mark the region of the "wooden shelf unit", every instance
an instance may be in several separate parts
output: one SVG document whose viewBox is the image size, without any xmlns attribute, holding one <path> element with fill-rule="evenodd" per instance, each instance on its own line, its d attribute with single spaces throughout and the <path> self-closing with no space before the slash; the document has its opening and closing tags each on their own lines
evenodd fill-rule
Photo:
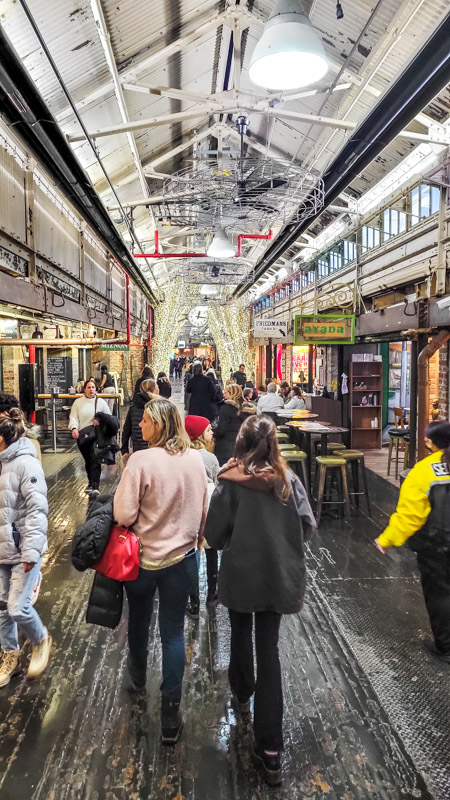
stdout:
<svg viewBox="0 0 450 800">
<path fill-rule="evenodd" d="M 383 366 L 382 362 L 351 362 L 349 391 L 350 401 L 350 417 L 351 445 L 353 449 L 380 449 L 382 445 L 382 372 Z M 369 395 L 372 395 L 372 405 L 360 405 L 361 400 L 365 395 L 369 400 Z M 376 428 L 371 428 L 371 421 L 377 418 L 378 424 Z M 353 385 L 363 383 L 362 387 Z M 374 399 L 378 400 L 376 405 Z"/>
</svg>

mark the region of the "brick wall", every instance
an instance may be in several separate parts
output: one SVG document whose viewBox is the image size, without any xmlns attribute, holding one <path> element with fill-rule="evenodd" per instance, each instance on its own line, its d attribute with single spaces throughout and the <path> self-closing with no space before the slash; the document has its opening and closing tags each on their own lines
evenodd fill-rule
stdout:
<svg viewBox="0 0 450 800">
<path fill-rule="evenodd" d="M 448 378 L 449 372 L 449 354 L 448 343 L 447 343 L 439 349 L 439 417 L 442 419 L 448 419 L 449 415 L 449 382 Z"/>
</svg>

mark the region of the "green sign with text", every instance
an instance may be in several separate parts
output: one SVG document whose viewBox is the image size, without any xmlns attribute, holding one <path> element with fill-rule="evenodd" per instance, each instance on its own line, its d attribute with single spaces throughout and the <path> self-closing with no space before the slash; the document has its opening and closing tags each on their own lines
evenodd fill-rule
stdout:
<svg viewBox="0 0 450 800">
<path fill-rule="evenodd" d="M 129 351 L 129 345 L 125 344 L 102 344 L 98 347 L 100 351 Z"/>
<path fill-rule="evenodd" d="M 306 344 L 326 345 L 333 344 L 353 344 L 355 337 L 355 315 L 344 315 L 319 314 L 315 315 L 295 315 L 294 341 L 295 345 Z"/>
</svg>

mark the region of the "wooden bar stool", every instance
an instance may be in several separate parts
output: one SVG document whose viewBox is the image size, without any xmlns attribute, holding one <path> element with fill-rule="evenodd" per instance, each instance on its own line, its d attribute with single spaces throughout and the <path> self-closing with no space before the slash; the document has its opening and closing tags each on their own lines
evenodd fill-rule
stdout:
<svg viewBox="0 0 450 800">
<path fill-rule="evenodd" d="M 289 426 L 286 424 L 280 424 L 278 425 L 277 426 L 277 431 L 280 432 L 289 434 L 291 430 L 290 426 Z"/>
<path fill-rule="evenodd" d="M 284 443 L 289 443 L 289 437 L 288 433 L 281 432 L 277 432 L 276 435 L 277 440 L 279 444 Z"/>
<path fill-rule="evenodd" d="M 287 443 L 283 442 L 279 442 L 279 446 L 280 452 L 283 451 L 299 451 L 300 449 L 296 444 L 292 443 Z"/>
<path fill-rule="evenodd" d="M 364 456 L 363 451 L 353 450 L 346 450 L 338 449 L 334 454 L 340 458 L 344 459 L 346 464 L 350 464 L 352 480 L 352 487 L 353 491 L 348 490 L 350 498 L 354 498 L 356 507 L 359 508 L 359 496 L 364 495 L 366 499 L 368 513 L 371 517 L 371 510 L 368 487 Z M 358 467 L 361 469 L 361 473 L 364 491 L 360 491 Z"/>
<path fill-rule="evenodd" d="M 322 506 L 327 504 L 344 505 L 344 514 L 350 520 L 350 509 L 346 466 L 346 462 L 344 458 L 334 455 L 332 456 L 316 456 L 316 463 L 315 490 L 317 492 L 317 499 L 316 517 L 317 525 L 319 525 L 321 516 Z M 342 482 L 342 491 L 343 499 L 334 500 L 324 500 L 326 481 L 328 470 L 340 470 Z"/>
<path fill-rule="evenodd" d="M 302 481 L 303 484 L 309 498 L 310 495 L 310 489 L 307 471 L 307 455 L 304 451 L 291 449 L 289 450 L 281 450 L 281 454 L 288 465 Z"/>
<path fill-rule="evenodd" d="M 409 435 L 409 428 L 406 428 L 404 424 L 404 419 L 403 410 L 398 407 L 394 407 L 394 428 L 389 428 L 389 443 L 388 462 L 387 475 L 390 475 L 392 456 L 393 450 L 395 450 L 395 478 L 398 479 L 399 448 L 402 447 L 404 451 L 406 447 L 405 435 Z"/>
</svg>

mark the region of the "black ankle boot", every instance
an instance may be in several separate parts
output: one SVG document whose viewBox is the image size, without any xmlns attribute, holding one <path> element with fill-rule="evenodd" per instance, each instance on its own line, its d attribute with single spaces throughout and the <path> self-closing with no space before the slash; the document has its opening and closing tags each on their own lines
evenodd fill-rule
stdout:
<svg viewBox="0 0 450 800">
<path fill-rule="evenodd" d="M 280 785 L 282 782 L 281 757 L 279 753 L 269 755 L 264 749 L 257 747 L 256 743 L 253 744 L 253 758 L 257 766 L 261 768 L 263 772 L 265 780 L 269 785 L 274 786 Z"/>
<path fill-rule="evenodd" d="M 181 712 L 180 709 L 180 702 L 171 701 L 162 695 L 161 702 L 161 733 L 162 743 L 167 745 L 176 744 L 179 739 L 183 725 Z"/>
</svg>

